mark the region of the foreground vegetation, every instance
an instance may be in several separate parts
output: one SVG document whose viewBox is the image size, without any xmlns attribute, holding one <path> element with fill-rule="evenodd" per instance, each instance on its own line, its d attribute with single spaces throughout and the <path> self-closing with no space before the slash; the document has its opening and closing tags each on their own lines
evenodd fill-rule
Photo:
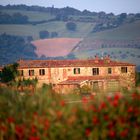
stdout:
<svg viewBox="0 0 140 140">
<path fill-rule="evenodd" d="M 83 140 L 87 139 L 91 140 L 111 140 L 113 139 L 118 140 L 122 140 L 126 139 L 131 140 L 138 140 L 140 136 L 140 94 L 136 92 L 130 94 L 124 93 L 126 94 L 115 93 L 111 96 L 104 96 L 106 95 L 98 96 L 85 96 L 81 97 L 80 95 L 59 95 L 54 93 L 50 86 L 44 85 L 42 88 L 37 90 L 36 93 L 32 94 L 28 91 L 20 92 L 20 93 L 15 90 L 7 89 L 9 88 L 0 87 L 0 139 L 3 140 L 66 140 Z M 82 102 L 72 102 L 73 98 Z"/>
</svg>

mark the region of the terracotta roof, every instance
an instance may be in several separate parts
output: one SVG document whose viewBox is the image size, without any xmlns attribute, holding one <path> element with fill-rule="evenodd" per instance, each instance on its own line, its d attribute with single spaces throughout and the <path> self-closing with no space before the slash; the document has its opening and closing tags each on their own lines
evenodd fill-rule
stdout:
<svg viewBox="0 0 140 140">
<path fill-rule="evenodd" d="M 81 85 L 79 84 L 85 81 L 92 81 L 103 80 L 107 79 L 105 80 L 119 80 L 119 76 L 72 76 L 68 77 L 68 79 L 57 84 L 60 85 Z"/>
<path fill-rule="evenodd" d="M 85 60 L 22 60 L 18 61 L 19 65 L 19 68 L 43 68 L 47 67 L 45 68 L 58 67 L 88 67 L 92 66 L 90 67 L 109 66 L 136 66 L 133 64 L 123 62 L 113 61 L 109 59 L 99 59 L 95 58 L 97 59 Z"/>
</svg>

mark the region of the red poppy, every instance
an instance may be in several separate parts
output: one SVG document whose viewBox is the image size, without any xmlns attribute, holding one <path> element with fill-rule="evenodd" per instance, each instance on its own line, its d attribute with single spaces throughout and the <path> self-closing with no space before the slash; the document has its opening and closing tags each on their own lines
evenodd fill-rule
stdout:
<svg viewBox="0 0 140 140">
<path fill-rule="evenodd" d="M 92 120 L 93 124 L 95 125 L 99 124 L 99 118 L 98 120 L 97 116 L 94 116 Z"/>
<path fill-rule="evenodd" d="M 47 119 L 45 119 L 44 126 L 45 130 L 49 130 L 48 129 L 50 125 L 49 120 Z"/>
<path fill-rule="evenodd" d="M 128 134 L 128 129 L 124 129 L 124 130 L 120 132 L 120 136 L 123 138 L 127 136 Z"/>
<path fill-rule="evenodd" d="M 128 113 L 132 113 L 133 111 L 133 107 L 131 106 L 129 106 L 127 110 Z"/>
<path fill-rule="evenodd" d="M 7 132 L 7 127 L 5 125 L 1 125 L 0 127 L 0 131 L 5 132 Z"/>
<path fill-rule="evenodd" d="M 15 131 L 18 137 L 21 138 L 24 136 L 24 129 L 25 129 L 24 125 L 16 125 L 15 127 Z"/>
<path fill-rule="evenodd" d="M 88 138 L 91 132 L 91 129 L 89 128 L 88 127 L 85 131 L 85 134 Z"/>
<path fill-rule="evenodd" d="M 30 135 L 29 140 L 39 140 L 41 139 L 37 136 L 31 136 Z"/>
<path fill-rule="evenodd" d="M 115 107 L 119 106 L 118 105 L 118 100 L 113 100 L 111 104 Z"/>
<path fill-rule="evenodd" d="M 108 115 L 104 115 L 104 119 L 105 121 L 109 121 L 109 116 Z"/>
<path fill-rule="evenodd" d="M 116 134 L 114 130 L 111 129 L 111 131 L 110 129 L 108 134 L 110 138 L 115 138 Z"/>
<path fill-rule="evenodd" d="M 14 123 L 15 121 L 16 120 L 12 117 L 8 117 L 7 119 L 8 123 Z"/>
<path fill-rule="evenodd" d="M 82 98 L 82 103 L 86 104 L 87 102 L 88 104 L 88 99 L 85 97 Z"/>
<path fill-rule="evenodd" d="M 62 107 L 66 105 L 65 101 L 63 99 L 60 103 L 60 104 Z"/>
<path fill-rule="evenodd" d="M 105 102 L 102 102 L 99 107 L 99 111 L 101 111 L 101 110 L 106 108 L 106 106 L 107 106 Z"/>
<path fill-rule="evenodd" d="M 35 125 L 32 125 L 31 128 L 31 133 L 34 134 L 37 132 L 37 129 Z"/>
</svg>

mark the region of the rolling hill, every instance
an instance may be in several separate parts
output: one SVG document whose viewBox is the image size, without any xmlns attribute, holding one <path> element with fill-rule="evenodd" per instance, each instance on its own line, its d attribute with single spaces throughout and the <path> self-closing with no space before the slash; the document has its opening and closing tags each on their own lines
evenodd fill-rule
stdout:
<svg viewBox="0 0 140 140">
<path fill-rule="evenodd" d="M 111 13 L 107 14 L 103 12 L 99 12 L 81 11 L 68 7 L 62 8 L 47 8 L 36 6 L 30 6 L 20 5 L 18 6 L 0 6 L 0 12 L 12 15 L 16 13 L 19 13 L 28 17 L 28 22 L 25 24 L 8 24 L 0 23 L 0 34 L 5 33 L 12 36 L 20 36 L 24 38 L 28 36 L 33 38 L 32 44 L 35 48 L 31 50 L 32 52 L 26 56 L 26 52 L 27 54 L 29 49 L 26 48 L 23 55 L 29 58 L 39 59 L 43 56 L 46 60 L 49 57 L 57 57 L 62 56 L 67 59 L 66 55 L 73 55 L 77 58 L 81 59 L 90 58 L 97 54 L 102 57 L 104 55 L 111 55 L 112 59 L 125 61 L 135 63 L 140 71 L 140 14 L 125 14 L 115 15 Z M 44 39 L 40 39 L 39 35 L 40 31 L 47 31 L 50 33 L 55 32 L 58 34 L 57 38 L 51 38 L 51 37 Z M 74 22 L 76 25 L 76 30 L 74 31 L 67 29 L 66 24 L 69 22 Z M 11 44 L 6 49 L 2 48 L 0 54 L 5 53 L 9 48 L 9 53 L 15 45 Z M 10 53 L 10 61 L 8 56 L 6 59 L 4 54 L 2 59 L 7 60 L 7 63 L 12 62 L 12 56 L 15 54 Z M 19 59 L 20 53 L 18 52 L 19 55 L 16 59 L 14 56 L 14 60 Z M 97 27 L 99 27 L 97 31 L 93 30 Z M 25 44 L 29 44 L 28 43 L 25 38 Z M 6 43 L 7 45 L 9 40 L 5 40 Z"/>
</svg>

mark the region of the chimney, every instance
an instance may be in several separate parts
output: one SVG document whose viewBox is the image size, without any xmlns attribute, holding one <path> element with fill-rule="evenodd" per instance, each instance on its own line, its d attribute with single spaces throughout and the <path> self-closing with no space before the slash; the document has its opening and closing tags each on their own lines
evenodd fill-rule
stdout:
<svg viewBox="0 0 140 140">
<path fill-rule="evenodd" d="M 108 55 L 104 57 L 105 62 L 110 63 L 111 59 L 110 60 L 110 55 Z"/>
<path fill-rule="evenodd" d="M 95 56 L 95 63 L 98 63 L 99 62 L 99 58 L 96 54 Z"/>
</svg>

